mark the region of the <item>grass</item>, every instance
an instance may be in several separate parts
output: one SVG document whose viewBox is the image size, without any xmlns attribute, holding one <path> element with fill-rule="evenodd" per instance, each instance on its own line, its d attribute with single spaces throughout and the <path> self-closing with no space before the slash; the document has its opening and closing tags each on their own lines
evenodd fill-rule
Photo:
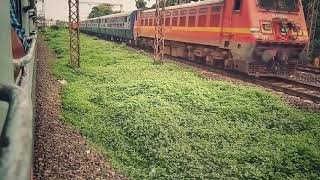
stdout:
<svg viewBox="0 0 320 180">
<path fill-rule="evenodd" d="M 52 30 L 48 29 L 44 34 L 49 46 L 57 52 L 59 59 L 54 65 L 54 71 L 57 78 L 67 80 L 68 84 L 62 92 L 64 120 L 102 149 L 108 160 L 118 170 L 131 179 L 315 179 L 320 177 L 320 115 L 301 111 L 291 107 L 283 102 L 278 97 L 257 88 L 241 86 L 226 82 L 208 80 L 200 77 L 190 69 L 169 63 L 158 65 L 153 64 L 150 58 L 140 53 L 127 50 L 126 46 L 95 39 L 85 35 L 81 35 L 81 69 L 72 70 L 68 66 L 68 34 L 66 30 Z"/>
</svg>

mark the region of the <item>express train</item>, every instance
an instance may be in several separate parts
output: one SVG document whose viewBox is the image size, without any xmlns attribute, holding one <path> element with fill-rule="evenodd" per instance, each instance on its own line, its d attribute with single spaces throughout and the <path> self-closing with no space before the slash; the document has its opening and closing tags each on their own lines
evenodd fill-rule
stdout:
<svg viewBox="0 0 320 180">
<path fill-rule="evenodd" d="M 0 2 L 0 65 L 0 128 L 1 132 L 0 143 L 0 180 L 23 180 L 32 179 L 33 155 L 33 131 L 34 103 L 36 59 L 37 50 L 36 46 L 37 38 L 36 24 L 37 18 L 36 11 L 35 0 L 5 0 Z M 25 51 L 14 28 L 20 28 L 24 30 L 24 36 L 27 40 L 30 46 Z M 15 14 L 16 24 L 13 26 L 11 22 L 12 18 L 11 14 Z M 11 6 L 13 2 L 16 6 Z"/>
<path fill-rule="evenodd" d="M 216 66 L 245 73 L 252 76 L 273 76 L 281 74 L 290 74 L 295 72 L 298 61 L 309 39 L 301 0 L 207 0 L 199 2 L 173 6 L 165 8 L 164 15 L 164 22 L 165 54 L 172 56 L 200 62 L 212 66 Z M 110 40 L 128 42 L 127 43 L 147 48 L 153 49 L 155 29 L 154 24 L 155 9 L 150 9 L 146 10 L 137 10 L 129 12 L 111 15 L 90 19 L 80 22 L 80 31 L 95 35 Z"/>
</svg>

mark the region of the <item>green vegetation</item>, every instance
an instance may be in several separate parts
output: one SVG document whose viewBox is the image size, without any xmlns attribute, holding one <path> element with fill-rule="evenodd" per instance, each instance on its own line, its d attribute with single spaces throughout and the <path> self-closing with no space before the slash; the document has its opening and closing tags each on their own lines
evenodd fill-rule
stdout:
<svg viewBox="0 0 320 180">
<path fill-rule="evenodd" d="M 320 20 L 320 15 L 318 15 L 318 20 L 316 21 L 318 21 L 316 29 L 315 38 L 315 47 L 314 47 L 315 49 L 313 54 L 317 57 L 320 56 L 320 22 L 319 24 Z M 310 5 L 311 1 L 312 0 L 305 0 L 301 1 L 303 2 L 304 9 L 306 20 L 309 15 L 308 12 L 308 6 Z"/>
<path fill-rule="evenodd" d="M 113 11 L 113 8 L 111 4 L 106 3 L 93 7 L 89 15 L 88 14 L 88 18 L 93 18 L 107 15 L 119 13 L 119 11 Z"/>
<path fill-rule="evenodd" d="M 51 49 L 59 49 L 61 58 L 54 65 L 54 72 L 59 79 L 65 79 L 69 82 L 62 92 L 64 120 L 101 148 L 113 166 L 127 176 L 133 179 L 315 179 L 320 177 L 320 115 L 301 111 L 290 107 L 271 94 L 253 87 L 237 86 L 228 82 L 214 81 L 199 77 L 193 70 L 169 63 L 161 65 L 154 65 L 149 57 L 139 53 L 129 51 L 126 46 L 95 39 L 89 36 L 81 35 L 82 69 L 71 70 L 68 66 L 68 34 L 66 30 L 49 30 L 44 33 Z"/>
</svg>

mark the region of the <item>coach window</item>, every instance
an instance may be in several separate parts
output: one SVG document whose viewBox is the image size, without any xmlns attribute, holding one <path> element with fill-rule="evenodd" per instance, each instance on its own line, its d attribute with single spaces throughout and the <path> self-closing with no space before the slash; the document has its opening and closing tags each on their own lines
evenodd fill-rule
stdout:
<svg viewBox="0 0 320 180">
<path fill-rule="evenodd" d="M 181 10 L 180 13 L 180 22 L 179 26 L 184 27 L 186 26 L 186 18 L 187 10 Z"/>
<path fill-rule="evenodd" d="M 165 22 L 165 26 L 170 26 L 171 24 L 171 12 L 167 12 L 166 15 Z"/>
<path fill-rule="evenodd" d="M 213 6 L 212 9 L 212 13 L 220 13 L 221 9 L 221 6 Z"/>
<path fill-rule="evenodd" d="M 149 26 L 153 26 L 153 18 L 150 18 L 149 21 Z"/>
<path fill-rule="evenodd" d="M 199 13 L 207 13 L 208 12 L 208 8 L 201 8 L 199 11 Z"/>
<path fill-rule="evenodd" d="M 236 11 L 236 12 L 241 10 L 242 2 L 242 0 L 235 0 L 234 3 L 234 11 Z"/>
<path fill-rule="evenodd" d="M 200 27 L 206 27 L 207 25 L 207 15 L 201 15 L 199 16 L 198 25 Z"/>
<path fill-rule="evenodd" d="M 191 27 L 195 27 L 196 23 L 196 17 L 197 16 L 193 15 L 197 13 L 196 9 L 191 9 L 189 12 L 190 16 L 189 14 L 188 22 L 188 26 Z"/>
<path fill-rule="evenodd" d="M 182 10 L 180 13 L 180 15 L 186 15 L 187 14 L 187 10 Z"/>
<path fill-rule="evenodd" d="M 168 17 L 165 19 L 165 26 L 170 26 L 170 25 L 171 21 L 170 23 L 171 19 L 172 18 Z"/>
<path fill-rule="evenodd" d="M 196 20 L 196 16 L 189 16 L 188 25 L 190 27 L 195 27 Z"/>
<path fill-rule="evenodd" d="M 191 9 L 189 12 L 189 14 L 196 14 L 197 12 L 197 10 L 195 9 Z"/>
<path fill-rule="evenodd" d="M 198 26 L 201 27 L 206 27 L 207 25 L 207 16 L 208 8 L 201 8 L 199 11 L 200 15 L 198 21 Z"/>
<path fill-rule="evenodd" d="M 182 27 L 186 26 L 186 16 L 182 16 L 184 17 L 180 17 L 180 26 Z"/>
<path fill-rule="evenodd" d="M 146 20 L 146 26 L 151 26 L 150 21 L 152 20 L 149 18 L 147 19 Z"/>
<path fill-rule="evenodd" d="M 173 17 L 172 20 L 172 26 L 177 26 L 178 24 L 178 17 Z"/>
</svg>

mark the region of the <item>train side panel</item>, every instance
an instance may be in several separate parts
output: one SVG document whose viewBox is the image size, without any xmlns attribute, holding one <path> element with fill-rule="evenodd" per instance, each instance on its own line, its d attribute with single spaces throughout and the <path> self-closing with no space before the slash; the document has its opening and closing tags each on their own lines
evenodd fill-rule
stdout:
<svg viewBox="0 0 320 180">
<path fill-rule="evenodd" d="M 87 32 L 87 33 L 99 36 L 107 39 L 119 41 L 125 41 L 132 40 L 133 38 L 133 31 L 135 19 L 135 15 L 136 11 L 132 12 L 122 13 L 117 14 L 109 15 L 96 18 L 87 20 L 88 23 L 82 23 L 81 21 L 82 26 L 81 27 L 81 31 Z"/>
<path fill-rule="evenodd" d="M 164 22 L 165 30 L 164 35 L 165 41 L 165 53 L 173 56 L 182 57 L 194 61 L 198 61 L 206 63 L 210 65 L 217 65 L 226 68 L 244 72 L 250 75 L 262 76 L 271 76 L 280 73 L 294 73 L 299 55 L 308 41 L 308 37 L 301 0 L 292 0 L 291 3 L 279 6 L 284 7 L 292 8 L 288 10 L 265 8 L 264 4 L 270 5 L 270 1 L 261 5 L 261 1 L 208 0 L 203 2 L 193 3 L 175 6 L 167 7 L 164 13 Z M 154 24 L 154 16 L 155 10 L 144 10 L 138 12 L 135 30 L 136 44 L 145 47 L 153 48 L 153 40 L 155 31 Z"/>
</svg>

